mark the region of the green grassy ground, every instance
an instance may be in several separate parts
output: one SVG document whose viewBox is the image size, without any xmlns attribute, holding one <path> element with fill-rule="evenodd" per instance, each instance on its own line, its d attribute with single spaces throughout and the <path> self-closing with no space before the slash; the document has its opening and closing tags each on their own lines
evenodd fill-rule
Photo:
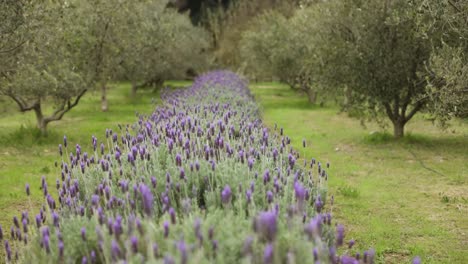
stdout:
<svg viewBox="0 0 468 264">
<path fill-rule="evenodd" d="M 336 220 L 347 227 L 347 239 L 356 239 L 359 251 L 373 246 L 378 253 L 380 263 L 410 263 L 413 256 L 420 255 L 425 263 L 468 263 L 468 123 L 454 123 L 452 128 L 456 132 L 442 131 L 418 116 L 407 125 L 408 136 L 399 142 L 395 142 L 390 135 L 384 133 L 374 124 L 368 124 L 366 129 L 361 126 L 358 120 L 349 118 L 346 114 L 339 114 L 339 108 L 310 106 L 305 98 L 282 85 L 265 83 L 251 85 L 252 90 L 262 108 L 264 122 L 272 128 L 276 122 L 292 139 L 293 145 L 308 157 L 315 157 L 325 162 L 331 161 L 329 187 L 330 193 L 336 197 L 333 212 Z M 302 138 L 307 140 L 309 146 L 303 152 L 302 147 Z"/>
<path fill-rule="evenodd" d="M 376 124 L 369 124 L 365 130 L 357 120 L 349 118 L 344 114 L 338 114 L 338 109 L 333 107 L 322 108 L 309 105 L 304 97 L 294 93 L 281 84 L 252 84 L 252 90 L 262 108 L 264 122 L 271 127 L 276 123 L 292 138 L 293 144 L 308 156 L 331 162 L 329 189 L 335 197 L 334 215 L 336 220 L 347 227 L 347 239 L 357 239 L 357 249 L 364 250 L 373 246 L 379 254 L 379 263 L 409 263 L 412 256 L 422 255 L 424 263 L 468 263 L 468 151 L 468 127 L 466 123 L 453 125 L 456 132 L 442 132 L 419 117 L 409 123 L 407 131 L 412 134 L 400 142 L 394 142 L 387 134 L 377 133 L 370 135 L 371 131 L 380 131 Z M 45 175 L 51 188 L 59 174 L 59 169 L 54 167 L 54 161 L 58 160 L 57 145 L 62 143 L 62 136 L 67 135 L 71 146 L 79 142 L 85 150 L 91 149 L 91 134 L 103 139 L 105 128 L 117 129 L 117 125 L 136 122 L 135 112 L 150 113 L 154 107 L 151 103 L 151 98 L 159 98 L 158 94 L 140 90 L 137 99 L 128 98 L 130 87 L 126 84 L 114 85 L 109 94 L 110 112 L 104 113 L 99 110 L 99 95 L 90 93 L 84 97 L 82 102 L 59 122 L 50 124 L 50 136 L 42 140 L 35 136 L 33 114 L 10 112 L 0 114 L 0 213 L 0 223 L 6 231 L 10 228 L 12 216 L 23 210 L 42 203 L 39 187 L 40 177 Z M 24 185 L 27 181 L 32 185 L 32 200 L 25 199 Z M 304 137 L 310 145 L 303 151 L 300 143 Z M 185 82 L 172 82 L 174 86 L 188 84 Z M 1 260 L 4 251 L 0 250 Z"/>
</svg>

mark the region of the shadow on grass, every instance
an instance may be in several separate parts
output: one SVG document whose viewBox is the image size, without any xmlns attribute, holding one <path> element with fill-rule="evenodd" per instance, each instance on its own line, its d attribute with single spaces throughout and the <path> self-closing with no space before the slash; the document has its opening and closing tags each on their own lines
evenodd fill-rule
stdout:
<svg viewBox="0 0 468 264">
<path fill-rule="evenodd" d="M 428 151 L 433 151 L 437 152 L 442 151 L 450 151 L 452 154 L 459 153 L 466 155 L 466 147 L 468 144 L 468 137 L 464 135 L 459 135 L 436 137 L 427 136 L 427 135 L 409 133 L 400 139 L 395 139 L 393 135 L 387 132 L 377 132 L 367 135 L 363 139 L 363 143 L 369 145 L 379 145 L 394 144 L 411 148 L 415 148 Z"/>
</svg>

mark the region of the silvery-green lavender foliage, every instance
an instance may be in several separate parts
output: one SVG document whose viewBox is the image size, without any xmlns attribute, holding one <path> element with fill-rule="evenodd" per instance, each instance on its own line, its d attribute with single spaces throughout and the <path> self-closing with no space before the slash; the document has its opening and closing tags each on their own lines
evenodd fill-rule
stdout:
<svg viewBox="0 0 468 264">
<path fill-rule="evenodd" d="M 43 177 L 41 186 L 46 203 L 36 216 L 24 212 L 20 218 L 13 218 L 10 240 L 3 240 L 7 262 L 42 263 L 336 263 L 373 263 L 374 251 L 365 252 L 362 257 L 337 256 L 336 247 L 344 244 L 344 227 L 333 223 L 328 207 L 333 202 L 326 199 L 326 186 L 329 164 L 322 164 L 314 159 L 305 160 L 299 157 L 299 152 L 291 148 L 289 139 L 280 128 L 269 129 L 262 125 L 257 108 L 244 80 L 230 72 L 216 71 L 199 77 L 189 89 L 163 92 L 163 103 L 149 116 L 141 116 L 134 125 L 121 127 L 119 133 L 108 129 L 103 140 L 92 137 L 92 152 L 83 152 L 81 145 L 72 146 L 65 136 L 63 144 L 59 145 L 62 173 L 55 186 L 48 186 Z M 51 190 L 57 187 L 58 197 Z M 27 184 L 26 189 L 27 196 L 31 191 Z M 350 241 L 348 247 L 352 247 L 355 241 Z"/>
</svg>

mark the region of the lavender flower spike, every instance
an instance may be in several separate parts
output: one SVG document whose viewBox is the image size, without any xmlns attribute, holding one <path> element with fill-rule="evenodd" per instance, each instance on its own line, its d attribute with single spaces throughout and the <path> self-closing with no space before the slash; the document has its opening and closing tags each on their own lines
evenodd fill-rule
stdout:
<svg viewBox="0 0 468 264">
<path fill-rule="evenodd" d="M 142 198 L 142 204 L 144 211 L 147 216 L 151 217 L 153 213 L 153 195 L 150 189 L 145 184 L 141 183 L 139 188 Z"/>
<path fill-rule="evenodd" d="M 221 194 L 221 199 L 224 204 L 226 204 L 230 202 L 231 196 L 231 187 L 230 189 L 229 185 L 226 185 L 223 190 Z"/>
<path fill-rule="evenodd" d="M 263 263 L 266 264 L 272 264 L 273 262 L 274 251 L 273 250 L 273 245 L 270 243 L 266 245 L 264 252 Z"/>
<path fill-rule="evenodd" d="M 421 263 L 421 258 L 418 256 L 417 256 L 412 260 L 412 264 L 421 264 L 422 262 Z"/>
<path fill-rule="evenodd" d="M 270 242 L 274 240 L 276 236 L 277 230 L 277 216 L 275 212 L 261 212 L 257 218 L 254 224 L 254 228 L 257 233 L 259 233 L 262 238 Z"/>
</svg>

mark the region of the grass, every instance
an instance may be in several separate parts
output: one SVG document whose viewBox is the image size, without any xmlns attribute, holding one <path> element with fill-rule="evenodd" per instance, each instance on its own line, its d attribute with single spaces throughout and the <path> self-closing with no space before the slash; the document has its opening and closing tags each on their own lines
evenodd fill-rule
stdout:
<svg viewBox="0 0 468 264">
<path fill-rule="evenodd" d="M 333 212 L 336 221 L 345 225 L 347 229 L 346 239 L 355 239 L 358 243 L 356 249 L 362 251 L 372 247 L 376 249 L 379 263 L 410 263 L 412 258 L 417 255 L 421 256 L 424 263 L 468 263 L 468 151 L 468 127 L 466 121 L 455 123 L 449 131 L 444 132 L 435 127 L 429 122 L 418 116 L 407 125 L 407 135 L 403 140 L 395 141 L 390 133 L 381 130 L 376 124 L 366 124 L 367 128 L 363 128 L 359 121 L 339 112 L 338 108 L 331 106 L 321 108 L 307 103 L 307 99 L 303 96 L 296 94 L 285 86 L 273 83 L 260 83 L 251 85 L 252 91 L 262 108 L 263 120 L 268 126 L 273 127 L 275 123 L 284 128 L 285 133 L 292 138 L 293 145 L 309 158 L 314 157 L 325 162 L 331 161 L 329 185 L 329 190 L 335 197 Z M 302 149 L 302 139 L 306 139 L 308 148 Z"/>
<path fill-rule="evenodd" d="M 331 161 L 329 190 L 335 197 L 335 204 L 332 209 L 335 221 L 345 224 L 347 231 L 346 238 L 358 241 L 355 250 L 362 251 L 372 247 L 377 250 L 379 263 L 409 263 L 413 256 L 420 255 L 425 263 L 468 263 L 468 153 L 465 149 L 468 145 L 468 123 L 456 123 L 452 128 L 456 132 L 442 132 L 420 117 L 410 122 L 407 128 L 407 135 L 403 140 L 395 141 L 392 136 L 374 124 L 367 124 L 367 128 L 363 128 L 358 121 L 342 114 L 333 106 L 323 108 L 308 104 L 306 98 L 293 92 L 285 86 L 272 83 L 260 83 L 251 85 L 252 91 L 262 108 L 263 121 L 272 128 L 276 122 L 292 139 L 293 145 L 308 158 L 315 157 L 324 162 Z M 159 94 L 144 90 L 138 92 L 138 98 L 129 99 L 130 87 L 127 83 L 114 86 L 109 92 L 109 112 L 100 112 L 99 94 L 88 93 L 76 108 L 66 115 L 62 121 L 50 124 L 48 138 L 40 138 L 34 126 L 34 113 L 22 114 L 12 111 L 3 103 L 0 109 L 8 109 L 0 115 L 0 224 L 7 231 L 12 223 L 11 219 L 21 211 L 41 204 L 42 198 L 39 188 L 41 175 L 45 175 L 50 187 L 55 186 L 55 181 L 61 171 L 53 165 L 58 160 L 57 145 L 62 143 L 62 136 L 67 135 L 71 147 L 79 142 L 85 152 L 91 149 L 91 134 L 102 140 L 106 128 L 117 130 L 117 124 L 130 124 L 136 121 L 135 113 L 147 114 L 153 111 L 152 98 L 159 98 Z M 24 183 L 31 183 L 32 195 L 30 200 L 25 199 Z M 171 86 L 187 86 L 188 82 L 169 82 Z M 302 148 L 302 138 L 307 140 L 307 149 Z M 4 253 L 0 249 L 0 260 Z"/>
</svg>

